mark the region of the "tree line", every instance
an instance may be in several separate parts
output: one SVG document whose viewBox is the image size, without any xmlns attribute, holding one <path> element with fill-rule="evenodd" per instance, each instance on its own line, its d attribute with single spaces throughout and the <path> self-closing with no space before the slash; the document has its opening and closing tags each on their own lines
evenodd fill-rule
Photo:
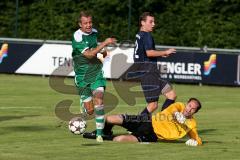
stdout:
<svg viewBox="0 0 240 160">
<path fill-rule="evenodd" d="M 212 48 L 228 48 L 236 49 L 240 48 L 240 0 L 149 0 L 27 0 L 19 0 L 18 7 L 18 14 L 16 14 L 16 0 L 0 0 L 0 37 L 21 38 L 37 39 L 56 40 L 71 40 L 73 32 L 78 29 L 77 21 L 80 11 L 87 10 L 92 13 L 94 26 L 100 32 L 99 41 L 103 41 L 106 37 L 115 36 L 120 41 L 127 40 L 134 41 L 138 28 L 138 17 L 142 12 L 147 11 L 154 13 L 156 22 L 156 28 L 153 34 L 156 44 L 161 45 L 183 46 L 196 47 L 202 47 L 205 45 Z M 129 12 L 129 5 L 131 8 L 131 15 Z"/>
</svg>

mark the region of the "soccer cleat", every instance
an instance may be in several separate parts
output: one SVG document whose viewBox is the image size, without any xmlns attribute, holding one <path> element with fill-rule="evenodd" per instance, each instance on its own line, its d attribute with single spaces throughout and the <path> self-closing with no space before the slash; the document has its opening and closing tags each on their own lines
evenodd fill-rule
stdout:
<svg viewBox="0 0 240 160">
<path fill-rule="evenodd" d="M 83 138 L 94 139 L 96 139 L 96 130 L 92 131 L 94 132 L 87 132 L 83 133 Z"/>
<path fill-rule="evenodd" d="M 83 138 L 94 139 L 96 139 L 97 135 L 96 137 L 96 130 L 92 131 L 94 132 L 87 132 L 83 133 Z M 105 133 L 101 136 L 103 139 L 104 140 L 112 140 L 113 138 L 113 132 L 111 131 L 107 133 L 103 132 Z"/>
<path fill-rule="evenodd" d="M 97 136 L 96 141 L 99 142 L 103 142 L 103 140 L 102 136 Z"/>
</svg>

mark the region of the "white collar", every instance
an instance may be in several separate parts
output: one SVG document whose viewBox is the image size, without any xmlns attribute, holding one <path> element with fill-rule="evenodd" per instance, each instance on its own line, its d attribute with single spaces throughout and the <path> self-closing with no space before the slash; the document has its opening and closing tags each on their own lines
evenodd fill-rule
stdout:
<svg viewBox="0 0 240 160">
<path fill-rule="evenodd" d="M 93 30 L 89 33 L 83 32 L 80 28 L 79 31 L 82 35 L 89 35 L 93 33 L 93 32 L 97 32 L 97 30 L 93 28 L 91 29 Z"/>
</svg>

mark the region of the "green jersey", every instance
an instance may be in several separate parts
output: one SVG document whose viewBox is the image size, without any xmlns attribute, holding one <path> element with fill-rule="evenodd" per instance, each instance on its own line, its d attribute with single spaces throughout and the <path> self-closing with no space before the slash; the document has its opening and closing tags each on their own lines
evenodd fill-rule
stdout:
<svg viewBox="0 0 240 160">
<path fill-rule="evenodd" d="M 96 58 L 98 57 L 94 57 L 90 59 L 86 58 L 83 54 L 87 49 L 91 49 L 90 50 L 97 47 L 97 34 L 98 36 L 97 30 L 93 29 L 92 28 L 92 33 L 88 34 L 83 32 L 79 29 L 73 35 L 72 42 L 72 46 L 73 50 L 72 53 L 74 68 L 75 73 L 79 80 L 82 80 L 88 83 L 92 83 L 95 82 L 98 77 L 102 77 L 103 76 L 102 69 L 102 65 L 101 61 Z"/>
</svg>

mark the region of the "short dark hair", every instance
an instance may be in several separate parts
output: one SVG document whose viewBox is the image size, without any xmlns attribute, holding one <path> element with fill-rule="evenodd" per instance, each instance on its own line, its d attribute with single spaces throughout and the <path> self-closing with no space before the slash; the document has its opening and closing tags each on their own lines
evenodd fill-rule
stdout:
<svg viewBox="0 0 240 160">
<path fill-rule="evenodd" d="M 87 11 L 81 11 L 79 15 L 78 23 L 79 22 L 81 22 L 81 18 L 84 17 L 92 17 L 91 13 Z"/>
<path fill-rule="evenodd" d="M 195 113 L 196 113 L 200 110 L 202 106 L 200 101 L 196 98 L 193 98 L 193 97 L 189 99 L 188 102 L 189 103 L 191 101 L 195 101 L 198 105 L 197 109 Z"/>
<path fill-rule="evenodd" d="M 151 12 L 145 12 L 141 14 L 139 18 L 139 27 L 141 27 L 141 21 L 146 21 L 147 16 L 155 17 L 154 16 Z"/>
</svg>

